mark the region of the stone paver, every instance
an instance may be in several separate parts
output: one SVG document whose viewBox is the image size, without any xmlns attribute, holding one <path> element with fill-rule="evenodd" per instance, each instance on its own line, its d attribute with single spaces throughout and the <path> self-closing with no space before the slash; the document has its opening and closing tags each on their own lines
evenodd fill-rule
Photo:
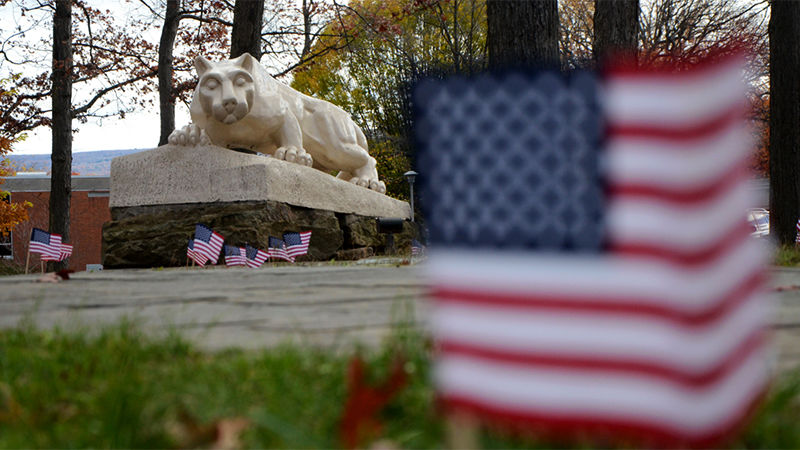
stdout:
<svg viewBox="0 0 800 450">
<path fill-rule="evenodd" d="M 329 265 L 268 267 L 254 270 L 217 268 L 203 269 L 124 270 L 74 274 L 70 281 L 56 284 L 33 283 L 40 275 L 0 277 L 0 327 L 12 327 L 24 320 L 33 320 L 39 327 L 87 327 L 118 322 L 122 316 L 138 320 L 146 331 L 158 333 L 177 329 L 206 348 L 216 349 L 231 346 L 257 348 L 290 341 L 329 346 L 348 345 L 356 342 L 374 346 L 396 326 L 406 326 L 411 322 L 424 325 L 429 305 L 422 297 L 424 281 L 421 266 L 373 266 L 355 264 L 346 266 Z M 777 296 L 773 327 L 773 342 L 781 370 L 800 366 L 800 268 L 773 269 L 772 285 L 785 287 Z"/>
</svg>

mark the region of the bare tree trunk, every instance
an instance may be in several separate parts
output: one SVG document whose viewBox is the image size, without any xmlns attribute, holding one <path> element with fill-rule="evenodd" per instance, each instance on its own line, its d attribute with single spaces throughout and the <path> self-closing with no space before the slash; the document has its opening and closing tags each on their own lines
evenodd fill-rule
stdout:
<svg viewBox="0 0 800 450">
<path fill-rule="evenodd" d="M 769 151 L 770 163 L 770 234 L 781 244 L 790 244 L 794 242 L 795 234 L 795 224 L 800 214 L 800 126 L 800 70 L 800 2 L 792 0 L 776 0 L 771 2 L 771 16 L 769 26 L 770 48 L 770 117 L 769 121 L 770 133 Z"/>
<path fill-rule="evenodd" d="M 237 0 L 234 5 L 234 16 L 231 37 L 231 52 L 230 57 L 235 58 L 245 53 L 249 53 L 255 58 L 260 60 L 261 55 L 261 31 L 263 18 L 264 4 L 264 0 Z"/>
<path fill-rule="evenodd" d="M 50 201 L 49 206 L 49 232 L 62 235 L 62 242 L 69 242 L 72 152 L 71 106 L 73 58 L 71 42 L 71 0 L 56 0 L 53 25 L 52 102 L 52 136 Z M 66 263 L 60 262 L 52 265 L 56 271 L 66 267 Z"/>
<path fill-rule="evenodd" d="M 596 62 L 602 64 L 604 59 L 611 55 L 617 55 L 630 59 L 636 57 L 639 28 L 638 18 L 639 14 L 639 0 L 595 0 L 595 9 L 593 22 L 594 32 L 594 58 Z"/>
<path fill-rule="evenodd" d="M 179 0 L 167 0 L 164 24 L 162 30 L 159 48 L 158 81 L 160 112 L 160 136 L 158 145 L 167 144 L 168 138 L 175 128 L 175 99 L 172 88 L 173 68 L 173 49 L 179 23 Z"/>
<path fill-rule="evenodd" d="M 487 0 L 487 43 L 489 68 L 501 68 L 521 66 L 544 65 L 554 67 L 559 65 L 558 39 L 559 35 L 559 21 L 557 0 Z"/>
<path fill-rule="evenodd" d="M 304 44 L 300 56 L 300 61 L 304 60 L 311 50 L 312 43 L 311 34 L 311 25 L 313 1 L 309 3 L 309 0 L 302 0 L 303 28 Z"/>
</svg>

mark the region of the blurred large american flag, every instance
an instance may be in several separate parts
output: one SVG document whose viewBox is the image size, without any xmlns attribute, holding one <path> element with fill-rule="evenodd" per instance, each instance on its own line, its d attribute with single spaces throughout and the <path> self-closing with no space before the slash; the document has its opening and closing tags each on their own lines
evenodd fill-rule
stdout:
<svg viewBox="0 0 800 450">
<path fill-rule="evenodd" d="M 440 396 L 446 406 L 485 417 L 556 432 L 591 432 L 668 445 L 711 445 L 729 436 L 759 400 L 769 378 L 764 335 L 769 305 L 763 292 L 765 256 L 759 242 L 750 238 L 744 212 L 749 205 L 746 183 L 750 138 L 743 120 L 742 58 L 734 57 L 679 73 L 618 69 L 601 78 L 591 73 L 528 72 L 422 81 L 414 91 L 423 207 L 430 231 L 429 269 L 434 306 L 431 324 L 438 352 L 435 375 Z"/>
</svg>

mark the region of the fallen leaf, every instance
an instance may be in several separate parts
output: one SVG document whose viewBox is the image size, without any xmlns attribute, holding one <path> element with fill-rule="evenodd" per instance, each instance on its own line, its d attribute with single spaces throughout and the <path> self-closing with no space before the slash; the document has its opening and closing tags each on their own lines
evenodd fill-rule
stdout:
<svg viewBox="0 0 800 450">
<path fill-rule="evenodd" d="M 773 288 L 773 291 L 780 292 L 785 291 L 789 291 L 800 290 L 800 285 L 786 285 L 784 286 L 778 286 Z"/>
<path fill-rule="evenodd" d="M 226 418 L 213 421 L 209 423 L 199 423 L 194 416 L 187 411 L 182 409 L 178 414 L 178 420 L 167 426 L 167 431 L 179 448 L 187 448 L 206 447 L 217 450 L 235 450 L 242 447 L 240 440 L 241 433 L 245 431 L 250 424 L 249 419 L 241 417 Z"/>
<path fill-rule="evenodd" d="M 184 409 L 181 409 L 178 413 L 177 421 L 168 423 L 167 428 L 167 432 L 170 436 L 180 448 L 191 448 L 208 445 L 216 440 L 216 427 L 212 424 L 201 424 L 196 420 L 194 416 Z"/>
<path fill-rule="evenodd" d="M 74 273 L 74 270 L 66 269 L 65 270 L 61 270 L 55 273 L 64 280 L 68 280 L 70 279 L 69 274 Z"/>
<path fill-rule="evenodd" d="M 361 443 L 377 437 L 382 429 L 382 425 L 377 415 L 395 394 L 401 390 L 407 382 L 407 375 L 404 369 L 404 362 L 400 357 L 395 361 L 388 377 L 382 384 L 373 387 L 366 384 L 364 378 L 364 363 L 362 359 L 356 356 L 351 360 L 348 375 L 348 398 L 346 402 L 340 425 L 340 430 L 342 442 L 345 448 L 357 448 Z"/>
<path fill-rule="evenodd" d="M 62 281 L 62 278 L 60 277 L 55 273 L 48 273 L 38 278 L 37 282 L 48 283 L 57 283 Z"/>
<path fill-rule="evenodd" d="M 219 420 L 216 424 L 216 439 L 210 448 L 218 450 L 234 450 L 242 448 L 240 440 L 240 435 L 250 426 L 250 422 L 247 418 L 239 417 Z"/>
<path fill-rule="evenodd" d="M 371 450 L 400 450 L 400 447 L 394 442 L 390 440 L 383 439 L 375 442 L 368 448 Z"/>
</svg>

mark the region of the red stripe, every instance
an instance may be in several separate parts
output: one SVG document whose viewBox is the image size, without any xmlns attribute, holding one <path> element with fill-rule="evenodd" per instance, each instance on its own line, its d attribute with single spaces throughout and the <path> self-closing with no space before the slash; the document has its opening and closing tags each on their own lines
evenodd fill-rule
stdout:
<svg viewBox="0 0 800 450">
<path fill-rule="evenodd" d="M 676 448 L 687 447 L 701 448 L 718 447 L 727 441 L 732 439 L 758 408 L 767 391 L 766 386 L 747 400 L 738 410 L 730 412 L 729 418 L 719 425 L 708 429 L 697 435 L 691 435 L 661 423 L 650 422 L 640 417 L 623 418 L 606 415 L 592 415 L 588 413 L 557 413 L 552 411 L 528 409 L 523 411 L 454 394 L 442 394 L 439 399 L 446 412 L 457 411 L 474 415 L 486 422 L 519 431 L 529 435 L 532 431 L 540 438 L 562 442 L 576 440 L 585 446 L 587 436 L 591 436 L 607 448 L 609 440 L 630 446 L 633 441 L 644 447 Z"/>
<path fill-rule="evenodd" d="M 626 242 L 622 240 L 615 240 L 613 235 L 611 236 L 610 251 L 628 256 L 651 258 L 665 260 L 673 264 L 692 267 L 708 264 L 716 260 L 733 248 L 740 246 L 742 242 L 748 240 L 752 231 L 752 226 L 746 220 L 735 224 L 720 238 L 711 244 L 702 248 L 690 250 L 682 250 L 677 248 L 655 245 L 652 241 L 642 242 Z"/>
<path fill-rule="evenodd" d="M 437 286 L 432 289 L 431 295 L 437 302 L 459 304 L 471 304 L 495 308 L 507 308 L 533 311 L 542 310 L 589 313 L 596 314 L 646 316 L 671 321 L 686 327 L 703 327 L 720 319 L 749 298 L 765 284 L 766 276 L 760 268 L 714 302 L 712 306 L 700 311 L 682 311 L 675 308 L 670 300 L 661 300 L 654 304 L 640 299 L 630 299 L 624 302 L 615 297 L 554 295 L 548 295 L 536 292 L 518 293 L 472 289 L 468 290 L 443 286 Z"/>
<path fill-rule="evenodd" d="M 491 361 L 528 367 L 537 366 L 566 369 L 576 371 L 598 371 L 631 373 L 659 378 L 679 385 L 686 388 L 697 389 L 706 388 L 726 377 L 756 352 L 765 348 L 766 340 L 764 330 L 759 329 L 749 335 L 719 363 L 713 367 L 700 373 L 690 373 L 664 363 L 650 362 L 639 359 L 628 360 L 616 359 L 612 357 L 572 356 L 561 353 L 545 353 L 504 350 L 499 350 L 495 347 L 490 347 L 444 339 L 437 343 L 442 354 L 436 358 L 440 360 L 449 355 L 463 356 Z"/>
<path fill-rule="evenodd" d="M 200 266 L 204 266 L 207 261 L 208 263 L 208 258 L 204 255 L 201 253 L 196 252 L 192 250 L 187 250 L 187 256 Z"/>
<path fill-rule="evenodd" d="M 637 183 L 615 183 L 612 179 L 608 189 L 610 197 L 625 197 L 641 197 L 683 205 L 694 205 L 710 201 L 731 190 L 738 184 L 752 175 L 743 158 L 742 164 L 737 164 L 727 172 L 700 187 L 683 188 L 679 185 L 664 187 L 645 182 Z"/>
<path fill-rule="evenodd" d="M 606 132 L 610 140 L 617 136 L 668 140 L 679 141 L 691 141 L 712 136 L 743 120 L 744 116 L 744 111 L 741 105 L 737 104 L 727 110 L 703 122 L 692 121 L 687 125 L 678 126 L 673 124 L 669 126 L 645 123 L 609 123 Z"/>
</svg>

